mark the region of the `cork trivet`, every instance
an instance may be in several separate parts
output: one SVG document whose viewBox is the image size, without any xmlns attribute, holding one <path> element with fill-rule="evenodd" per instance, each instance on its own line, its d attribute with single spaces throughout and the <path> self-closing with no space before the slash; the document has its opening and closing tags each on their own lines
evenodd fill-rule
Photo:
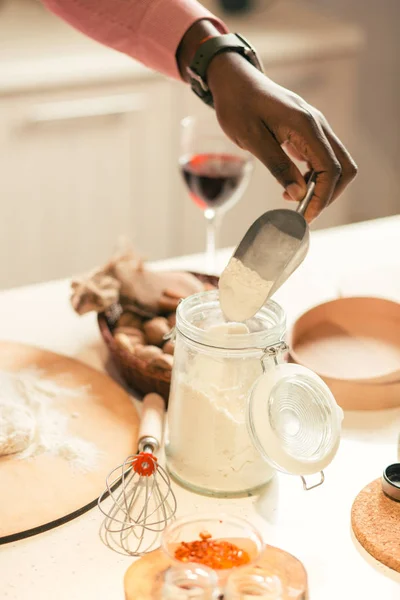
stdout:
<svg viewBox="0 0 400 600">
<path fill-rule="evenodd" d="M 161 596 L 161 590 L 165 571 L 171 565 L 171 561 L 162 550 L 156 550 L 143 557 L 132 564 L 126 572 L 124 580 L 125 600 L 159 600 Z M 257 563 L 267 575 L 276 575 L 281 579 L 285 592 L 281 600 L 307 600 L 308 592 L 307 573 L 302 563 L 292 555 L 278 548 L 268 545 Z"/>
<path fill-rule="evenodd" d="M 353 503 L 351 515 L 352 528 L 357 539 L 367 552 L 380 562 L 394 570 L 400 572 L 400 503 L 390 499 L 383 493 L 380 478 L 366 486 L 358 495 Z"/>
</svg>

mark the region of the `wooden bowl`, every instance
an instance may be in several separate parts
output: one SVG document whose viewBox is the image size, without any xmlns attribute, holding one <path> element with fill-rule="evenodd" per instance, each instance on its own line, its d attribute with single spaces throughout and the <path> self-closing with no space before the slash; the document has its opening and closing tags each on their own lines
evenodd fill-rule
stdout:
<svg viewBox="0 0 400 600">
<path fill-rule="evenodd" d="M 291 360 L 308 368 L 315 372 L 327 383 L 340 406 L 348 410 L 375 410 L 400 406 L 400 304 L 389 300 L 367 297 L 352 297 L 338 299 L 316 306 L 301 316 L 294 324 L 289 339 Z"/>
<path fill-rule="evenodd" d="M 155 392 L 161 395 L 165 400 L 167 404 L 170 390 L 171 375 L 171 371 L 160 371 L 156 374 L 149 374 L 146 362 L 137 357 L 117 344 L 113 336 L 113 325 L 105 313 L 98 314 L 98 323 L 101 335 L 108 348 L 116 368 L 127 385 L 133 389 L 144 395 L 148 393 Z M 218 278 L 214 276 L 195 273 L 191 273 L 204 283 L 209 283 L 216 286 L 218 285 Z"/>
</svg>

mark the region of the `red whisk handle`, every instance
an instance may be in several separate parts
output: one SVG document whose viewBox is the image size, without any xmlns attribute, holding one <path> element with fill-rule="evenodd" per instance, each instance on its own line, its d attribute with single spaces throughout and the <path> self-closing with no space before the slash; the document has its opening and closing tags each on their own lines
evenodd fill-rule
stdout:
<svg viewBox="0 0 400 600">
<path fill-rule="evenodd" d="M 132 461 L 132 467 L 135 472 L 142 476 L 147 477 L 153 475 L 157 469 L 158 464 L 157 459 L 152 453 L 146 452 L 140 452 Z"/>
</svg>

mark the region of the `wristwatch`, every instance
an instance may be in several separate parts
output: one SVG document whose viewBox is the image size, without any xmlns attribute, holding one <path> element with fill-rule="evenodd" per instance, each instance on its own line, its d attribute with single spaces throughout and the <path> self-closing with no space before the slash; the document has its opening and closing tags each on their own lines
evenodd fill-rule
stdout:
<svg viewBox="0 0 400 600">
<path fill-rule="evenodd" d="M 259 70 L 263 71 L 262 65 L 255 50 L 249 42 L 242 36 L 236 33 L 230 33 L 206 39 L 198 48 L 194 56 L 190 65 L 187 69 L 192 90 L 198 96 L 208 105 L 213 106 L 213 100 L 211 92 L 208 86 L 206 77 L 208 66 L 212 59 L 218 54 L 225 52 L 237 52 L 249 61 L 255 67 Z"/>
</svg>

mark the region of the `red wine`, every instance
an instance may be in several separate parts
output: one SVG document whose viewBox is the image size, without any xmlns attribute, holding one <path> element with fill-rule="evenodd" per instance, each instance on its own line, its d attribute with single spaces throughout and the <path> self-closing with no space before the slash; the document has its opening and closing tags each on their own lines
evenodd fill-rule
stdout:
<svg viewBox="0 0 400 600">
<path fill-rule="evenodd" d="M 241 157 L 227 154 L 197 154 L 181 162 L 182 172 L 186 183 L 190 191 L 190 195 L 194 202 L 203 209 L 219 207 L 228 201 L 236 190 L 241 182 L 246 172 L 246 167 L 247 163 L 246 159 Z"/>
</svg>

